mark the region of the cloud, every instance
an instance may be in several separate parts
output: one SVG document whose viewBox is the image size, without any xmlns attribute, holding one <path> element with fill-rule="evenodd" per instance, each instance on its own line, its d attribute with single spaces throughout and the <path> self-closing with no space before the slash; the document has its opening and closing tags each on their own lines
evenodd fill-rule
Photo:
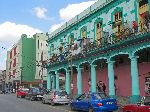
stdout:
<svg viewBox="0 0 150 112">
<path fill-rule="evenodd" d="M 35 7 L 34 10 L 35 13 L 38 18 L 48 20 L 49 19 L 47 15 L 46 16 L 47 10 L 46 8 L 39 7 Z"/>
<path fill-rule="evenodd" d="M 10 49 L 12 45 L 16 43 L 21 37 L 22 34 L 33 35 L 33 34 L 43 32 L 40 30 L 27 25 L 17 24 L 12 22 L 6 21 L 8 22 L 5 22 L 1 24 L 0 25 L 0 33 L 1 31 L 0 36 L 0 69 L 6 68 L 5 67 L 5 63 L 6 63 L 4 59 L 6 57 L 6 53 L 8 49 Z"/>
<path fill-rule="evenodd" d="M 65 23 L 63 22 L 59 24 L 55 24 L 51 26 L 49 31 L 52 32 L 59 28 L 60 27 Z"/>
<path fill-rule="evenodd" d="M 96 2 L 98 0 L 90 0 L 92 1 L 83 2 L 76 4 L 69 4 L 65 7 L 59 10 L 59 12 L 60 20 L 63 22 L 56 24 L 52 25 L 49 31 L 51 32 L 55 30 L 61 26 L 62 24 L 63 23 L 64 23 L 69 20 L 73 18 L 74 17 L 79 14 L 86 9 Z"/>
<path fill-rule="evenodd" d="M 59 13 L 62 20 L 67 21 L 79 14 L 86 9 L 96 2 L 98 0 L 93 0 L 95 1 L 90 1 L 84 2 L 77 4 L 69 4 L 67 7 L 60 9 Z"/>
</svg>

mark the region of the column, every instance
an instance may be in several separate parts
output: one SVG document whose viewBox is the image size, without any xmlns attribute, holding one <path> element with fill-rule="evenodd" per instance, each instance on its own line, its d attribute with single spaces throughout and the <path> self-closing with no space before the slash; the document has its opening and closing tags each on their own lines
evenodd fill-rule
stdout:
<svg viewBox="0 0 150 112">
<path fill-rule="evenodd" d="M 109 96 L 115 96 L 115 92 L 114 81 L 114 61 L 108 61 L 108 72 L 109 86 Z"/>
<path fill-rule="evenodd" d="M 59 90 L 59 74 L 56 70 L 55 75 L 56 73 L 56 90 Z"/>
<path fill-rule="evenodd" d="M 47 89 L 50 90 L 51 88 L 51 75 L 52 74 L 48 73 L 47 78 Z"/>
<path fill-rule="evenodd" d="M 131 58 L 130 56 L 131 62 L 131 70 L 132 84 L 132 96 L 134 96 L 137 95 L 135 96 L 140 95 L 139 86 L 139 82 L 138 71 L 137 58 L 136 56 L 132 56 Z"/>
<path fill-rule="evenodd" d="M 96 92 L 96 65 L 91 65 L 91 92 Z"/>
<path fill-rule="evenodd" d="M 78 72 L 77 77 L 77 85 L 78 95 L 81 95 L 82 93 L 82 81 L 81 68 L 79 66 L 77 69 Z"/>
<path fill-rule="evenodd" d="M 70 94 L 71 90 L 70 92 L 70 87 L 71 83 L 70 82 L 70 77 L 71 79 L 69 71 L 66 71 L 66 77 L 64 78 L 66 78 L 65 82 L 66 80 L 65 85 L 66 87 L 65 88 L 67 93 Z"/>
<path fill-rule="evenodd" d="M 52 78 L 52 89 L 56 89 L 55 86 L 56 88 L 55 84 L 56 86 L 55 75 L 53 75 Z"/>
</svg>

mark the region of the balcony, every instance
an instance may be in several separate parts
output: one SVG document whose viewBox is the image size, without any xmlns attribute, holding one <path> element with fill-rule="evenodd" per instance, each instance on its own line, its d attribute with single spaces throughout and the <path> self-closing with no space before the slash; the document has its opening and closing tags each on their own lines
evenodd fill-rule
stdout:
<svg viewBox="0 0 150 112">
<path fill-rule="evenodd" d="M 106 53 L 103 51 L 108 51 L 106 50 L 113 46 L 115 48 L 121 44 L 126 42 L 126 44 L 130 44 L 127 42 L 135 41 L 139 35 L 144 35 L 142 34 L 150 33 L 150 20 L 148 20 L 149 22 L 143 25 L 145 26 L 144 29 L 141 29 L 140 26 L 137 26 L 136 31 L 135 28 L 131 27 L 133 25 L 131 24 L 125 23 L 123 29 L 119 32 L 115 32 L 111 34 L 107 32 L 103 32 L 103 36 L 101 40 L 90 41 L 87 39 L 89 41 L 84 42 L 86 43 L 81 43 L 81 45 L 76 45 L 76 44 L 72 46 L 71 50 L 67 49 L 69 50 L 64 51 L 64 53 L 57 55 L 58 54 L 53 54 L 51 58 L 49 59 L 48 63 L 50 66 L 62 63 L 69 63 L 67 62 L 71 59 L 75 61 L 81 58 L 85 58 L 91 56 L 91 54 L 98 54 L 96 53 L 102 51 L 102 53 Z"/>
</svg>

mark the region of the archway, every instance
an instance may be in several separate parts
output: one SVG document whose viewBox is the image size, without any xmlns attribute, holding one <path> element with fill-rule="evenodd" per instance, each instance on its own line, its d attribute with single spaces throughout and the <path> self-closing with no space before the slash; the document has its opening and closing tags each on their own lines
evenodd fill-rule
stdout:
<svg viewBox="0 0 150 112">
<path fill-rule="evenodd" d="M 86 63 L 83 63 L 80 65 L 82 69 L 82 93 L 88 92 L 91 91 L 91 83 L 90 85 L 91 81 L 91 73 L 90 64 L 88 62 L 84 62 Z"/>
<path fill-rule="evenodd" d="M 138 56 L 138 68 L 139 76 L 139 80 L 140 94 L 141 96 L 150 95 L 150 48 L 146 48 L 139 50 L 134 54 Z"/>
<path fill-rule="evenodd" d="M 96 65 L 96 81 L 98 85 L 99 81 L 103 81 L 101 82 L 104 83 L 106 86 L 106 92 L 107 96 L 109 91 L 107 90 L 109 90 L 108 86 L 109 88 L 108 77 L 108 67 L 107 60 L 105 59 L 99 59 L 97 60 L 92 64 Z"/>
<path fill-rule="evenodd" d="M 115 61 L 114 66 L 114 77 L 115 83 L 114 81 L 115 92 L 116 96 L 131 96 L 132 94 L 131 90 L 132 91 L 131 75 L 131 68 L 130 59 L 127 57 L 130 57 L 126 54 L 119 54 L 117 55 L 113 57 L 112 56 L 112 60 L 114 60 Z"/>
<path fill-rule="evenodd" d="M 65 76 L 66 72 L 64 68 L 63 68 L 58 71 L 59 75 L 59 89 L 61 90 L 65 90 Z"/>
</svg>

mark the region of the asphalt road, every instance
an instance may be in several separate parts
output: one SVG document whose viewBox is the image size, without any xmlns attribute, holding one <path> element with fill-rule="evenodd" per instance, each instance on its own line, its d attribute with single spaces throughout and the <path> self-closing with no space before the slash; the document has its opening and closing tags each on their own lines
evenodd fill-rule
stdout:
<svg viewBox="0 0 150 112">
<path fill-rule="evenodd" d="M 16 98 L 15 94 L 0 94 L 0 112 L 72 112 L 74 111 L 70 111 L 70 107 L 67 105 L 59 105 L 53 106 L 46 104 L 42 104 L 41 101 L 31 101 L 21 98 Z"/>
</svg>

